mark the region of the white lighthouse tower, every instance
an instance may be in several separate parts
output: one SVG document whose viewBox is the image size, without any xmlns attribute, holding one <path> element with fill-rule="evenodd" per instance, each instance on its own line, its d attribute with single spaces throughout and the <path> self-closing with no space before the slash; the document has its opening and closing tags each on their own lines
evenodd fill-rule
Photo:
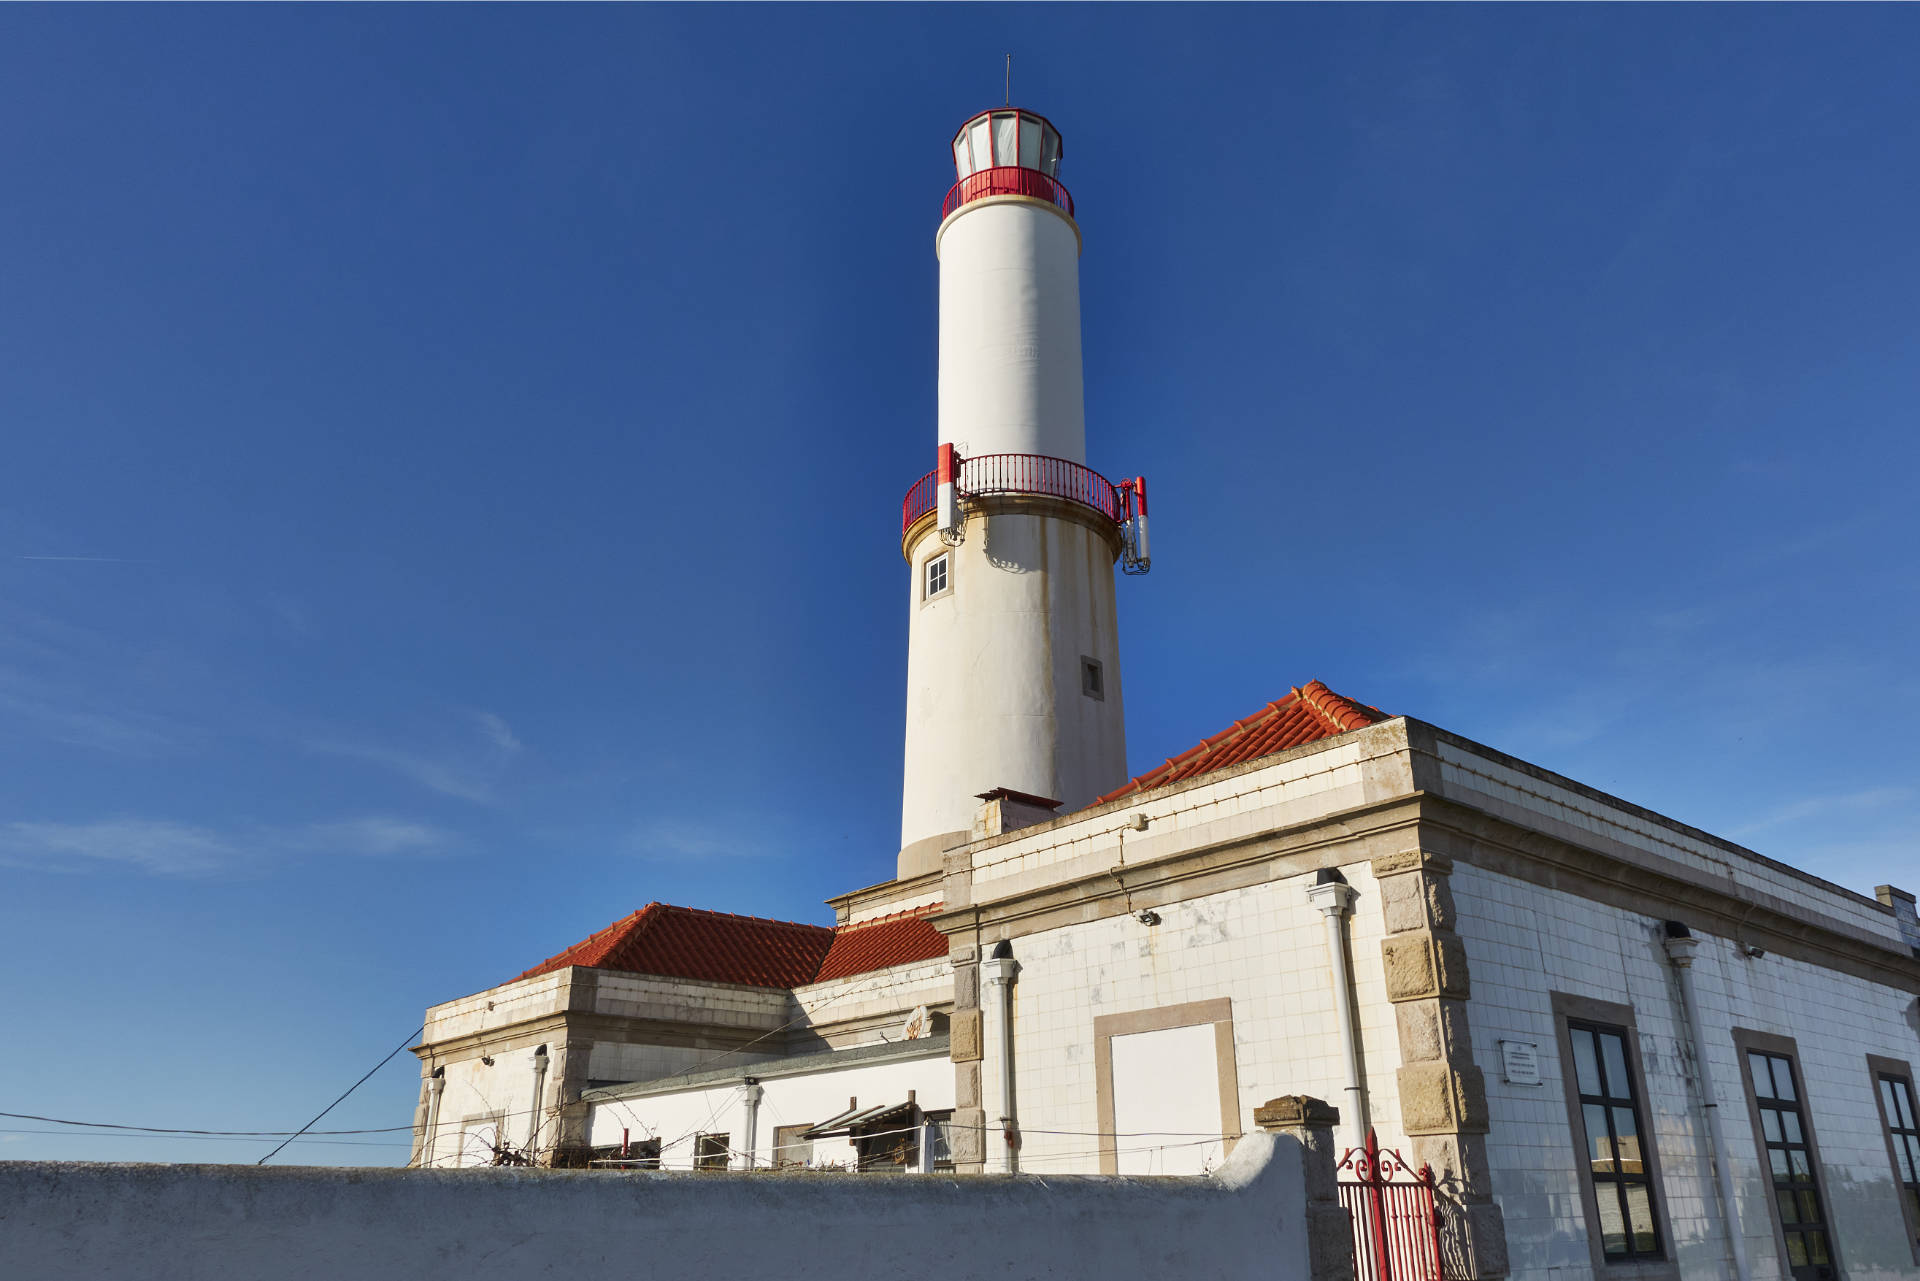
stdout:
<svg viewBox="0 0 1920 1281">
<path fill-rule="evenodd" d="M 1126 763 L 1115 601 L 1115 563 L 1134 573 L 1148 568 L 1144 481 L 1112 482 L 1086 465 L 1078 275 L 1081 235 L 1070 196 L 1058 177 L 1063 145 L 1053 124 L 1036 114 L 1009 108 L 980 114 L 964 124 L 952 142 L 958 180 L 948 193 L 934 244 L 940 265 L 938 440 L 935 469 L 913 486 L 904 502 L 902 552 L 912 568 L 900 877 L 939 868 L 941 851 L 965 839 L 982 795 L 999 789 L 1074 809 L 1126 781 Z"/>
</svg>

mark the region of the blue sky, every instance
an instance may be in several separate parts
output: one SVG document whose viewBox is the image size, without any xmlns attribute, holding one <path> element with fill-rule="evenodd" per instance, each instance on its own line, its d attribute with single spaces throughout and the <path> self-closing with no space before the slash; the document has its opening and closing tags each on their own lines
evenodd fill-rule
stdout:
<svg viewBox="0 0 1920 1281">
<path fill-rule="evenodd" d="M 1013 52 L 1015 98 L 1058 122 L 1081 219 L 1089 460 L 1153 484 L 1155 573 L 1120 585 L 1130 762 L 1142 770 L 1309 679 L 1485 742 L 1867 892 L 1884 880 L 1919 888 L 1915 635 L 1914 407 L 1920 403 L 1920 101 L 1913 8 L 223 8 L 6 8 L 0 24 L 0 959 L 6 977 L 0 1111 L 165 1126 L 279 1131 L 297 1126 L 393 1047 L 431 1003 L 490 986 L 651 899 L 824 922 L 823 897 L 890 876 L 897 835 L 906 622 L 897 501 L 933 456 L 937 221 L 953 128 L 1000 95 L 1003 54 Z M 5 1133 L 0 1157 L 256 1160 L 268 1144 Z M 402 1055 L 323 1128 L 406 1125 L 418 1078 Z M 380 1134 L 294 1148 L 283 1160 L 403 1161 L 405 1135 Z"/>
</svg>

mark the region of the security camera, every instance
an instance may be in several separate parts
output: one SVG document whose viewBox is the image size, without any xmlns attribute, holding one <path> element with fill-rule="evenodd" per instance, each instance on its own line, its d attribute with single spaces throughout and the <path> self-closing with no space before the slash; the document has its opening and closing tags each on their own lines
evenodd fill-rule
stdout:
<svg viewBox="0 0 1920 1281">
<path fill-rule="evenodd" d="M 1162 922 L 1159 914 L 1151 909 L 1140 909 L 1134 913 L 1135 919 L 1144 925 L 1155 926 Z"/>
</svg>

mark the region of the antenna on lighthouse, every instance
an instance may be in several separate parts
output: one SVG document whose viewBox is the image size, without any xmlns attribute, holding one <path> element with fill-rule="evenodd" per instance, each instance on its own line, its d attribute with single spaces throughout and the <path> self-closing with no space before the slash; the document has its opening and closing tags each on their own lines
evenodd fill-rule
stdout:
<svg viewBox="0 0 1920 1281">
<path fill-rule="evenodd" d="M 1005 91 L 1003 101 L 1003 105 L 1010 106 L 1011 53 L 1006 54 L 1006 66 Z"/>
</svg>

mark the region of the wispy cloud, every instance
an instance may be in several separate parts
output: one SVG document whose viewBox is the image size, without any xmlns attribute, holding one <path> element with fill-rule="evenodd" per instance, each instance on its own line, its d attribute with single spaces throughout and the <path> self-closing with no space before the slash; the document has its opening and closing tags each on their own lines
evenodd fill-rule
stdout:
<svg viewBox="0 0 1920 1281">
<path fill-rule="evenodd" d="M 431 748 L 325 738 L 307 740 L 306 746 L 313 751 L 362 761 L 393 772 L 437 793 L 480 804 L 494 803 L 499 784 L 514 759 L 525 749 L 503 718 L 489 712 L 475 711 L 467 714 L 467 725 L 462 732 L 443 734 Z"/>
<path fill-rule="evenodd" d="M 158 876 L 201 877 L 258 870 L 299 858 L 419 856 L 443 852 L 453 844 L 450 835 L 429 825 L 387 816 L 366 817 L 297 826 L 253 826 L 224 830 L 160 819 L 124 818 L 84 823 L 18 822 L 0 825 L 0 865 L 48 870 L 81 872 L 109 868 L 130 868 Z"/>
<path fill-rule="evenodd" d="M 760 837 L 721 830 L 717 828 L 680 823 L 642 825 L 633 829 L 629 837 L 630 848 L 642 858 L 651 861 L 707 861 L 721 859 L 763 858 L 778 853 L 776 847 Z"/>
<path fill-rule="evenodd" d="M 16 555 L 14 559 L 26 561 L 47 562 L 116 563 L 145 563 L 126 558 L 118 557 L 83 555 Z"/>
<path fill-rule="evenodd" d="M 1915 794 L 1913 787 L 1896 786 L 1808 797 L 1778 808 L 1752 823 L 1734 829 L 1728 834 L 1736 839 L 1817 817 L 1830 819 L 1838 815 L 1853 816 L 1882 810 L 1911 800 Z"/>
</svg>

